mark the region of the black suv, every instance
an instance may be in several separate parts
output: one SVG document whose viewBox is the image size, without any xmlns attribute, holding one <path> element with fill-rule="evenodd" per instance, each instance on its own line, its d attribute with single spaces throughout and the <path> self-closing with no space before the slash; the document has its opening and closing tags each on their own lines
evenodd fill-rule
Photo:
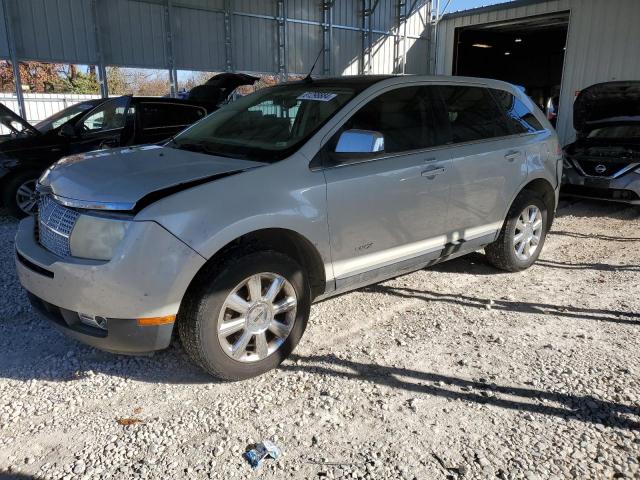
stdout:
<svg viewBox="0 0 640 480">
<path fill-rule="evenodd" d="M 171 137 L 218 108 L 235 88 L 241 85 L 253 84 L 258 78 L 243 74 L 226 73 L 215 76 L 206 83 L 193 89 L 187 99 L 179 99 L 164 97 L 141 97 L 123 96 L 114 98 L 90 100 L 73 105 L 34 125 L 0 104 L 0 122 L 10 133 L 0 137 L 0 201 L 12 215 L 19 218 L 33 213 L 36 205 L 35 185 L 40 175 L 51 165 L 62 157 L 94 150 L 161 142 Z"/>
</svg>

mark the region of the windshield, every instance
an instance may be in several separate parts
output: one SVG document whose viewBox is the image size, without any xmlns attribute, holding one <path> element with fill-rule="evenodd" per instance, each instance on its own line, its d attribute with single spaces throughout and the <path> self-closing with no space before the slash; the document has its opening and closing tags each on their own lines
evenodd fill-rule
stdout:
<svg viewBox="0 0 640 480">
<path fill-rule="evenodd" d="M 178 135 L 168 146 L 236 158 L 246 158 L 259 161 L 272 162 L 285 158 L 298 148 L 356 94 L 355 90 L 349 87 L 306 84 L 290 84 L 264 89 L 225 105 L 215 112 Z"/>
<path fill-rule="evenodd" d="M 78 103 L 60 111 L 36 124 L 35 126 L 41 133 L 45 133 L 60 126 L 79 114 L 87 111 L 96 106 L 97 102 L 81 102 L 83 103 Z"/>
<path fill-rule="evenodd" d="M 598 138 L 621 139 L 628 139 L 632 138 L 636 139 L 640 138 L 640 124 L 636 124 L 634 125 L 625 125 L 611 126 L 595 129 L 589 132 L 588 138 Z"/>
</svg>

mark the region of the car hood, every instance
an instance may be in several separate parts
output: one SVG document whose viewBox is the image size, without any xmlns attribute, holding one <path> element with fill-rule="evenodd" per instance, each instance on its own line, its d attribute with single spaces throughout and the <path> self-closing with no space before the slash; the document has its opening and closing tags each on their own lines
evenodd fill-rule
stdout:
<svg viewBox="0 0 640 480">
<path fill-rule="evenodd" d="M 7 128 L 12 134 L 40 135 L 40 132 L 32 125 L 23 118 L 4 105 L 0 103 L 0 124 Z M 0 138 L 5 138 L 8 136 L 0 136 Z"/>
<path fill-rule="evenodd" d="M 574 127 L 580 135 L 586 135 L 592 130 L 606 125 L 640 123 L 640 81 L 619 81 L 596 84 L 582 90 L 578 95 L 574 103 L 573 115 L 574 119 Z"/>
<path fill-rule="evenodd" d="M 137 210 L 148 203 L 149 198 L 157 199 L 161 196 L 224 176 L 265 165 L 264 163 L 216 156 L 166 147 L 153 145 L 132 148 L 104 150 L 63 158 L 47 170 L 40 179 L 38 187 L 40 191 L 52 193 L 65 204 L 81 208 L 128 211 Z"/>
</svg>

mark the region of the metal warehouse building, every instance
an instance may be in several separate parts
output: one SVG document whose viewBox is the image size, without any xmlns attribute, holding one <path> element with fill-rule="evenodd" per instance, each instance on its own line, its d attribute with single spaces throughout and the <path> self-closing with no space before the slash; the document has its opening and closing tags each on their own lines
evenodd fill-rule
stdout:
<svg viewBox="0 0 640 480">
<path fill-rule="evenodd" d="M 640 0 L 518 0 L 513 2 L 444 15 L 437 27 L 435 44 L 437 73 L 491 77 L 505 80 L 523 86 L 537 103 L 560 92 L 557 128 L 563 145 L 571 142 L 575 136 L 572 119 L 572 105 L 577 91 L 596 83 L 617 80 L 640 80 Z"/>
</svg>

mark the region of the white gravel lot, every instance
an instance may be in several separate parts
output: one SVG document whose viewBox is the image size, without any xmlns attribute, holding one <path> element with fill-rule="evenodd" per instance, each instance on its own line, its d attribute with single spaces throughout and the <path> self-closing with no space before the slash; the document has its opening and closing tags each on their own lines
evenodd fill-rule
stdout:
<svg viewBox="0 0 640 480">
<path fill-rule="evenodd" d="M 13 245 L 16 222 L 0 216 L 0 478 L 158 478 L 367 478 L 438 479 L 443 478 L 556 479 L 640 478 L 640 210 L 625 206 L 565 201 L 538 264 L 524 273 L 504 274 L 489 267 L 479 253 L 314 305 L 309 327 L 293 357 L 278 370 L 257 379 L 238 383 L 216 383 L 190 364 L 178 344 L 152 357 L 124 357 L 103 353 L 65 338 L 32 312 L 14 274 Z M 240 456 L 248 445 L 266 438 L 274 440 L 285 452 L 280 461 L 269 460 L 255 473 Z M 125 417 L 142 422 L 125 427 L 116 421 Z"/>
</svg>

